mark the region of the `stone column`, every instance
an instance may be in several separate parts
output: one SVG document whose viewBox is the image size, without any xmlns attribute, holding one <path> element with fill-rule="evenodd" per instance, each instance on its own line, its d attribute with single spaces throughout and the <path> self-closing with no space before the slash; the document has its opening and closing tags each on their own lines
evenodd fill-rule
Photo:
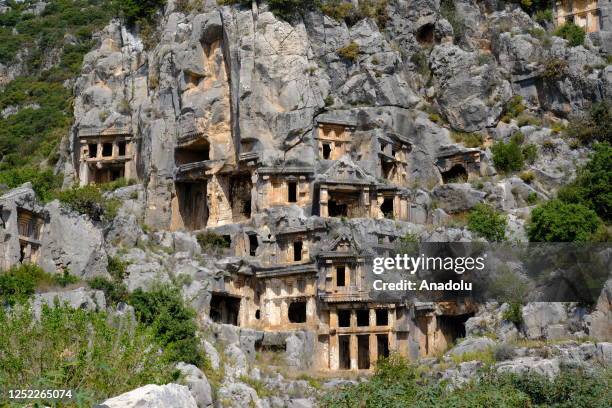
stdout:
<svg viewBox="0 0 612 408">
<path fill-rule="evenodd" d="M 320 189 L 320 216 L 323 217 L 328 217 L 328 191 L 327 186 L 321 184 Z"/>
<path fill-rule="evenodd" d="M 373 333 L 369 335 L 369 350 L 370 368 L 374 367 L 377 361 L 378 356 L 377 343 L 377 338 L 376 334 L 373 334 Z"/>
<path fill-rule="evenodd" d="M 369 309 L 369 326 L 372 327 L 376 327 L 376 310 L 374 309 Z"/>
<path fill-rule="evenodd" d="M 329 368 L 332 370 L 339 370 L 339 340 L 337 334 L 330 334 L 329 339 Z M 334 308 L 329 311 L 330 315 L 329 321 L 330 333 L 331 333 L 337 329 L 338 325 L 338 319 L 337 312 Z"/>
<path fill-rule="evenodd" d="M 398 346 L 396 340 L 396 335 L 395 331 L 391 330 L 390 329 L 388 333 L 389 342 L 389 346 L 390 350 L 396 350 L 397 352 Z M 391 328 L 395 327 L 396 322 L 395 315 L 395 310 L 393 309 L 388 309 L 388 326 Z"/>
<path fill-rule="evenodd" d="M 358 370 L 358 344 L 357 337 L 355 334 L 351 334 L 350 337 L 350 343 L 349 347 L 350 353 L 350 369 L 353 370 Z M 351 316 L 352 319 L 355 316 L 354 313 Z"/>
</svg>

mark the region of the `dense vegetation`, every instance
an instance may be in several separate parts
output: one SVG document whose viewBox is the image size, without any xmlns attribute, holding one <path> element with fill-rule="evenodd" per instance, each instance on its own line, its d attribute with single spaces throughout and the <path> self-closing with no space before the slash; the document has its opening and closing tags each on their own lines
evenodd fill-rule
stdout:
<svg viewBox="0 0 612 408">
<path fill-rule="evenodd" d="M 148 383 L 166 383 L 172 381 L 173 370 L 167 354 L 156 346 L 152 330 L 140 324 L 133 324 L 127 318 L 120 322 L 101 312 L 94 312 L 62 306 L 53 308 L 43 307 L 40 318 L 36 320 L 29 306 L 24 305 L 8 310 L 0 307 L 0 389 L 14 388 L 18 384 L 20 388 L 41 389 L 73 389 L 76 406 L 91 406 L 105 398 L 125 392 Z"/>
<path fill-rule="evenodd" d="M 455 408 L 492 407 L 520 408 L 529 407 L 536 407 L 598 408 L 609 407 L 612 402 L 611 376 L 609 371 L 589 373 L 578 370 L 565 370 L 552 381 L 546 377 L 534 374 L 519 375 L 509 374 L 497 374 L 491 371 L 485 371 L 480 382 L 474 381 L 460 388 L 449 389 L 444 382 L 438 383 L 428 378 L 402 358 L 395 355 L 379 363 L 375 374 L 370 380 L 336 389 L 328 393 L 320 405 L 325 408 L 358 407 L 386 407 L 390 408 L 411 407 L 451 407 Z"/>
<path fill-rule="evenodd" d="M 592 235 L 597 231 L 601 224 L 601 222 L 594 211 L 581 204 L 567 203 L 557 199 L 553 199 L 537 207 L 532 211 L 530 220 L 527 226 L 527 231 L 530 241 L 539 242 L 585 242 L 590 240 Z"/>
<path fill-rule="evenodd" d="M 186 306 L 178 289 L 168 286 L 160 286 L 146 292 L 139 288 L 130 295 L 129 303 L 134 306 L 138 320 L 153 329 L 156 339 L 173 361 L 182 361 L 203 367 L 205 360 L 205 356 L 199 345 L 199 341 L 196 335 L 195 312 Z"/>
<path fill-rule="evenodd" d="M 63 191 L 59 192 L 57 197 L 64 206 L 79 213 L 86 215 L 94 221 L 111 220 L 115 217 L 119 204 L 118 200 L 106 198 L 99 187 L 95 185 L 88 185 L 81 187 L 76 187 Z"/>
<path fill-rule="evenodd" d="M 498 242 L 505 240 L 505 231 L 507 223 L 507 218 L 502 214 L 498 212 L 490 206 L 481 203 L 475 206 L 468 215 L 468 229 L 483 236 L 488 240 Z"/>
<path fill-rule="evenodd" d="M 0 183 L 12 188 L 30 180 L 43 200 L 49 199 L 51 191 L 59 186 L 60 179 L 52 174 L 51 167 L 57 160 L 58 145 L 62 137 L 66 135 L 72 122 L 72 95 L 70 82 L 64 83 L 77 75 L 81 68 L 83 56 L 93 45 L 92 35 L 104 26 L 112 15 L 108 0 L 49 0 L 40 16 L 27 11 L 37 1 L 29 0 L 21 2 L 9 1 L 11 9 L 0 16 L 0 64 L 22 66 L 22 76 L 8 83 L 0 93 L 0 111 L 6 110 L 7 114 L 0 117 Z"/>
<path fill-rule="evenodd" d="M 48 289 L 55 287 L 64 287 L 77 281 L 77 278 L 69 274 L 68 270 L 64 270 L 64 274 L 51 274 L 47 273 L 38 266 L 34 264 L 20 264 L 12 267 L 6 271 L 0 273 L 0 307 L 8 305 L 12 305 L 24 301 L 37 290 Z"/>
</svg>

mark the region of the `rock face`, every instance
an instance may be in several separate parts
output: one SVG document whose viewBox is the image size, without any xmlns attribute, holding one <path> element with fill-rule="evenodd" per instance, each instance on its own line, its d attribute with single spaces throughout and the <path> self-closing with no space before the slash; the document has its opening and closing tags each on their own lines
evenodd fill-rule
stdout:
<svg viewBox="0 0 612 408">
<path fill-rule="evenodd" d="M 0 246 L 0 252 L 3 268 L 7 268 L 19 262 L 35 262 L 49 273 L 61 273 L 65 270 L 78 277 L 87 278 L 106 274 L 107 260 L 104 237 L 101 229 L 83 216 L 70 212 L 63 208 L 57 200 L 42 207 L 30 185 L 27 184 L 0 197 L 3 223 L 0 233 L 4 238 Z"/>
<path fill-rule="evenodd" d="M 162 386 L 158 385 L 150 384 L 109 399 L 94 407 L 99 408 L 198 408 L 197 403 L 186 386 L 175 384 L 167 384 Z"/>
<path fill-rule="evenodd" d="M 89 290 L 82 288 L 77 288 L 79 289 L 61 292 L 48 292 L 35 295 L 33 300 L 32 307 L 36 316 L 39 316 L 43 305 L 50 307 L 54 306 L 56 302 L 61 306 L 66 305 L 75 309 L 83 309 L 91 311 L 106 311 L 106 302 L 104 292 L 97 290 Z"/>
<path fill-rule="evenodd" d="M 495 341 L 486 337 L 478 337 L 470 338 L 468 337 L 448 352 L 451 355 L 459 356 L 466 353 L 473 353 L 486 351 L 496 345 Z"/>
<path fill-rule="evenodd" d="M 537 339 L 544 338 L 551 326 L 567 320 L 567 315 L 566 306 L 561 303 L 534 302 L 528 304 L 522 309 L 523 321 L 523 325 L 526 336 L 530 339 Z"/>
<path fill-rule="evenodd" d="M 181 372 L 184 381 L 196 402 L 198 408 L 204 408 L 211 407 L 213 402 L 212 395 L 212 391 L 209 383 L 203 372 L 195 366 L 190 364 L 180 363 L 176 366 Z"/>
</svg>

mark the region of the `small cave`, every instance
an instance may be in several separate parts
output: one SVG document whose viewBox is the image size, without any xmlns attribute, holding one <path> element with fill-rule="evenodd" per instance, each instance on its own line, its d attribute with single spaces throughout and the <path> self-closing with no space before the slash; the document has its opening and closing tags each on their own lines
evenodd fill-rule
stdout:
<svg viewBox="0 0 612 408">
<path fill-rule="evenodd" d="M 213 322 L 233 325 L 238 327 L 238 320 L 240 309 L 240 298 L 221 294 L 213 294 L 210 303 L 210 317 Z"/>
<path fill-rule="evenodd" d="M 249 255 L 252 256 L 256 256 L 257 249 L 259 245 L 257 235 L 252 233 L 253 234 L 248 234 L 249 244 Z"/>
<path fill-rule="evenodd" d="M 175 162 L 177 166 L 205 161 L 210 160 L 210 143 L 206 140 L 202 140 L 197 143 L 191 145 L 187 147 L 180 147 L 175 150 Z"/>
<path fill-rule="evenodd" d="M 384 198 L 383 202 L 380 207 L 381 212 L 382 212 L 384 217 L 390 219 L 392 219 L 394 215 L 394 199 L 391 197 L 386 197 L 388 198 Z"/>
<path fill-rule="evenodd" d="M 307 318 L 306 313 L 306 301 L 297 301 L 295 302 L 291 302 L 288 309 L 288 316 L 289 322 L 294 323 L 305 323 Z"/>
<path fill-rule="evenodd" d="M 296 203 L 297 201 L 297 182 L 293 181 L 291 181 L 287 183 L 288 189 L 288 200 L 286 200 L 290 203 Z"/>
<path fill-rule="evenodd" d="M 95 143 L 91 143 L 89 144 L 88 145 L 88 157 L 91 158 L 96 158 L 97 156 L 97 151 L 98 145 Z"/>
<path fill-rule="evenodd" d="M 234 175 L 230 179 L 230 192 L 229 201 L 232 207 L 232 217 L 235 222 L 245 221 L 251 218 L 252 205 L 251 200 L 251 194 L 252 186 L 251 175 L 247 173 Z"/>
<path fill-rule="evenodd" d="M 331 158 L 331 144 L 327 143 L 323 143 L 322 148 L 322 153 L 323 159 L 328 160 Z"/>
<path fill-rule="evenodd" d="M 360 205 L 360 192 L 349 192 L 329 191 L 328 212 L 329 217 L 358 217 L 363 215 Z"/>
<path fill-rule="evenodd" d="M 301 241 L 295 241 L 293 244 L 293 261 L 296 262 L 302 261 L 302 256 L 303 242 Z"/>
<path fill-rule="evenodd" d="M 183 224 L 186 229 L 191 231 L 205 228 L 208 220 L 207 191 L 207 183 L 204 181 L 196 183 L 176 183 L 175 187 L 178 203 L 178 210 Z"/>
<path fill-rule="evenodd" d="M 474 316 L 474 313 L 466 313 L 468 314 L 454 315 L 441 315 L 437 317 L 437 322 L 440 329 L 447 340 L 449 344 L 454 343 L 456 339 L 465 337 L 466 333 L 465 327 L 465 323 L 469 318 Z"/>
<path fill-rule="evenodd" d="M 346 268 L 343 266 L 337 266 L 335 267 L 336 277 L 336 286 L 338 287 L 342 287 L 346 286 L 346 280 L 347 282 L 346 275 Z"/>
<path fill-rule="evenodd" d="M 102 156 L 105 157 L 112 157 L 113 149 L 113 144 L 111 143 L 103 143 L 102 146 Z"/>
<path fill-rule="evenodd" d="M 416 39 L 419 44 L 424 45 L 434 45 L 434 25 L 430 23 L 424 25 L 419 28 L 416 34 Z"/>
<path fill-rule="evenodd" d="M 394 163 L 387 161 L 382 160 L 384 161 L 381 161 L 381 169 L 382 177 L 386 179 L 390 179 L 392 175 L 394 168 Z"/>
<path fill-rule="evenodd" d="M 442 173 L 443 182 L 446 184 L 451 183 L 463 183 L 468 181 L 468 174 L 464 166 L 460 164 L 455 164 L 451 169 L 447 171 Z"/>
</svg>

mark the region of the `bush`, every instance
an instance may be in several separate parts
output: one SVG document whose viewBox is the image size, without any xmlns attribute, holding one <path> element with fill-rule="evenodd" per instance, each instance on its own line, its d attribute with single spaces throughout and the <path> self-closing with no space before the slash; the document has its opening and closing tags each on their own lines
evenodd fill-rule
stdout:
<svg viewBox="0 0 612 408">
<path fill-rule="evenodd" d="M 207 232 L 197 234 L 196 238 L 202 250 L 206 251 L 218 249 L 230 248 L 231 244 L 230 240 L 225 237 L 210 231 L 205 231 Z"/>
<path fill-rule="evenodd" d="M 579 203 L 592 209 L 605 221 L 609 223 L 612 219 L 612 146 L 605 144 L 598 144 L 594 146 L 594 152 L 589 161 L 585 166 L 578 170 L 576 179 L 569 185 L 561 189 L 558 193 L 558 198 L 563 201 L 569 203 Z"/>
<path fill-rule="evenodd" d="M 502 318 L 515 324 L 515 325 L 519 325 L 523 322 L 522 311 L 522 303 L 514 302 L 509 303 L 509 308 L 504 311 L 502 315 Z"/>
<path fill-rule="evenodd" d="M 344 21 L 348 20 L 351 21 L 354 17 L 357 11 L 352 3 L 339 0 L 330 0 L 322 2 L 320 7 L 322 12 L 326 15 L 338 21 Z"/>
<path fill-rule="evenodd" d="M 116 200 L 104 198 L 100 189 L 94 185 L 88 185 L 81 187 L 74 187 L 68 190 L 60 192 L 58 196 L 61 203 L 66 207 L 81 214 L 86 215 L 95 221 L 112 220 L 116 215 L 118 204 Z"/>
<path fill-rule="evenodd" d="M 533 172 L 529 171 L 523 171 L 519 176 L 522 181 L 528 184 L 532 182 L 535 178 L 535 174 Z"/>
<path fill-rule="evenodd" d="M 166 2 L 165 0 L 112 0 L 112 5 L 117 14 L 122 15 L 130 23 L 132 23 L 143 20 L 149 20 L 159 11 L 165 6 Z"/>
<path fill-rule="evenodd" d="M 523 156 L 525 162 L 529 164 L 533 164 L 536 161 L 538 154 L 537 146 L 534 144 L 528 144 L 524 146 L 523 146 L 521 150 L 521 152 Z"/>
<path fill-rule="evenodd" d="M 550 58 L 543 62 L 544 67 L 544 71 L 542 73 L 542 77 L 549 80 L 556 80 L 561 78 L 568 74 L 568 63 L 563 59 L 554 57 Z"/>
<path fill-rule="evenodd" d="M 359 45 L 353 41 L 346 46 L 341 48 L 337 50 L 338 55 L 344 59 L 354 62 L 357 58 L 359 54 L 360 50 Z"/>
<path fill-rule="evenodd" d="M 6 272 L 0 273 L 0 299 L 1 303 L 11 305 L 26 299 L 33 294 L 38 286 L 42 284 L 49 284 L 53 283 L 53 279 L 50 275 L 46 273 L 38 266 L 34 264 L 22 264 L 11 267 Z"/>
<path fill-rule="evenodd" d="M 524 159 L 523 154 L 519 145 L 513 141 L 506 143 L 501 141 L 494 144 L 491 149 L 493 156 L 493 161 L 496 168 L 500 171 L 505 172 L 518 171 L 522 169 L 524 164 Z"/>
<path fill-rule="evenodd" d="M 452 131 L 451 134 L 452 139 L 457 143 L 461 143 L 465 146 L 469 148 L 474 148 L 483 146 L 484 141 L 483 136 L 479 133 L 474 132 L 472 133 L 460 132 L 456 131 Z"/>
<path fill-rule="evenodd" d="M 457 13 L 455 3 L 453 0 L 441 0 L 440 5 L 440 12 L 443 17 L 450 23 L 453 28 L 453 33 L 456 41 L 462 39 L 464 35 L 465 31 L 465 24 L 461 16 Z"/>
<path fill-rule="evenodd" d="M 534 15 L 534 20 L 540 24 L 544 24 L 553 21 L 553 13 L 551 9 L 547 9 L 543 10 L 538 10 Z"/>
<path fill-rule="evenodd" d="M 583 242 L 588 241 L 591 235 L 597 231 L 601 224 L 601 222 L 594 211 L 581 204 L 566 203 L 558 199 L 554 199 L 535 208 L 531 214 L 531 219 L 527 226 L 527 231 L 530 241 L 537 242 Z"/>
<path fill-rule="evenodd" d="M 118 324 L 103 312 L 92 312 L 81 309 L 74 309 L 64 306 L 52 308 L 44 306 L 39 318 L 35 318 L 29 307 L 18 307 L 8 311 L 0 306 L 0 389 L 19 388 L 52 389 L 72 389 L 74 401 L 80 401 L 78 406 L 92 406 L 104 399 L 150 383 L 162 384 L 172 381 L 170 374 L 172 370 L 165 353 L 159 351 L 152 339 L 151 330 L 141 325 L 136 325 L 127 319 Z M 41 401 L 43 406 L 56 406 L 56 401 Z"/>
<path fill-rule="evenodd" d="M 514 95 L 506 104 L 504 110 L 504 114 L 501 120 L 506 123 L 509 123 L 511 119 L 515 118 L 519 115 L 524 112 L 526 108 L 523 103 L 523 97 L 519 95 Z"/>
<path fill-rule="evenodd" d="M 600 142 L 612 143 L 612 129 L 607 124 L 612 122 L 612 103 L 607 101 L 593 104 L 590 110 L 586 113 L 577 114 L 572 117 L 568 126 L 565 130 L 564 135 L 570 138 L 574 138 L 578 140 L 584 145 L 599 141 Z"/>
<path fill-rule="evenodd" d="M 486 371 L 479 376 L 480 380 L 474 380 L 459 387 L 451 387 L 420 374 L 415 367 L 407 363 L 404 359 L 393 354 L 389 359 L 382 359 L 377 366 L 375 374 L 368 379 L 329 391 L 323 397 L 319 405 L 324 408 L 369 407 L 414 407 L 418 408 L 433 407 L 497 407 L 518 408 L 539 406 L 544 407 L 605 407 L 609 405 L 610 395 L 608 373 L 600 370 L 590 374 L 584 371 L 563 369 L 560 375 L 551 381 L 548 377 L 535 374 L 514 374 Z"/>
<path fill-rule="evenodd" d="M 12 168 L 4 171 L 0 171 L 0 184 L 3 184 L 10 188 L 15 188 L 20 186 L 24 183 L 28 182 L 32 182 L 32 187 L 41 201 L 46 202 L 51 201 L 54 197 L 61 184 L 61 177 L 53 174 L 52 170 L 40 170 L 36 168 L 27 166 L 27 167 Z"/>
<path fill-rule="evenodd" d="M 584 29 L 570 22 L 568 22 L 557 28 L 554 34 L 559 37 L 566 39 L 568 41 L 568 45 L 572 47 L 578 46 L 584 44 L 585 34 Z"/>
<path fill-rule="evenodd" d="M 421 75 L 425 77 L 429 76 L 430 72 L 427 53 L 423 50 L 419 50 L 413 54 L 410 58 L 411 62 L 415 65 L 416 71 Z"/>
<path fill-rule="evenodd" d="M 499 242 L 505 240 L 505 231 L 507 223 L 507 219 L 504 215 L 499 213 L 486 204 L 480 203 L 471 210 L 468 216 L 468 229 L 483 236 L 490 241 Z"/>
<path fill-rule="evenodd" d="M 144 324 L 152 327 L 157 341 L 167 352 L 171 360 L 177 362 L 181 361 L 193 364 L 197 366 L 203 366 L 205 358 L 196 336 L 195 312 L 186 306 L 178 289 L 168 286 L 160 286 L 150 291 L 146 292 L 139 288 L 131 294 L 129 303 L 134 306 L 138 320 Z"/>
<path fill-rule="evenodd" d="M 126 286 L 121 282 L 113 280 L 109 280 L 103 277 L 97 277 L 91 278 L 88 282 L 89 287 L 96 290 L 100 290 L 104 292 L 107 303 L 111 305 L 115 305 L 121 302 L 127 302 L 129 299 L 129 293 Z"/>
</svg>

